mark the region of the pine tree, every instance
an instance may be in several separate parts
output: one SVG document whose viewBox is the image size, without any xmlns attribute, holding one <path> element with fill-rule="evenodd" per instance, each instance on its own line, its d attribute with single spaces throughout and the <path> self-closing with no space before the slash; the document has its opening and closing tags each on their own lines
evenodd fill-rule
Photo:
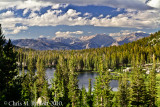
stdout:
<svg viewBox="0 0 160 107">
<path fill-rule="evenodd" d="M 131 105 L 133 106 L 137 106 L 137 107 L 141 106 L 145 106 L 147 103 L 147 92 L 146 88 L 145 79 L 142 69 L 140 68 L 135 67 L 134 70 L 133 74 L 132 75 L 131 83 L 130 96 Z"/>
<path fill-rule="evenodd" d="M 92 86 L 91 81 L 93 80 L 89 79 L 88 94 L 88 103 L 90 107 L 91 107 L 93 103 L 92 98 L 93 100 L 92 95 Z"/>
<path fill-rule="evenodd" d="M 70 101 L 69 97 L 68 99 L 68 95 L 69 89 L 68 91 L 69 76 L 69 71 L 67 61 L 63 56 L 60 56 L 58 62 L 57 66 L 56 67 L 56 72 L 54 74 L 54 78 L 52 82 L 52 90 L 51 88 L 52 92 L 52 95 L 54 99 L 54 101 L 61 101 L 63 102 L 63 106 L 67 106 L 67 105 Z"/>
<path fill-rule="evenodd" d="M 37 77 L 36 81 L 38 89 L 38 97 L 40 97 L 42 92 L 42 90 L 46 80 L 45 69 L 45 65 L 43 59 L 40 59 L 38 56 L 37 65 Z"/>
<path fill-rule="evenodd" d="M 34 82 L 33 92 L 34 100 L 33 98 L 34 103 L 38 102 L 37 101 L 37 89 L 36 82 Z M 36 104 L 33 105 L 37 106 L 36 105 Z"/>
<path fill-rule="evenodd" d="M 48 85 L 48 81 L 45 81 L 45 82 L 42 89 L 41 95 L 44 99 L 45 104 L 47 102 L 49 102 L 49 96 Z"/>
<path fill-rule="evenodd" d="M 31 82 L 30 83 L 31 86 L 33 86 L 34 81 L 33 83 L 34 79 L 35 73 L 34 69 L 35 71 L 34 65 L 33 54 L 31 50 L 30 50 L 28 58 L 28 63 L 29 61 L 28 66 L 28 71 L 30 72 L 27 73 L 28 77 L 29 78 Z"/>
<path fill-rule="evenodd" d="M 155 103 L 157 94 L 156 83 L 156 62 L 155 55 L 153 55 L 153 65 L 152 69 L 149 74 L 149 88 L 148 86 L 149 90 L 149 107 L 155 107 Z"/>
<path fill-rule="evenodd" d="M 34 62 L 33 58 L 33 54 L 31 50 L 29 51 L 28 62 L 28 70 L 27 74 L 25 78 L 25 81 L 23 83 L 24 92 L 21 94 L 24 94 L 24 98 L 27 98 L 30 104 L 33 102 L 31 102 L 34 98 L 34 82 L 36 81 L 35 74 Z"/>
<path fill-rule="evenodd" d="M 71 101 L 72 105 L 72 107 L 75 107 L 79 105 L 79 94 L 78 83 L 78 79 L 77 78 L 78 74 L 74 71 L 75 69 L 74 57 L 72 56 L 69 62 L 69 69 L 70 67 L 69 75 L 69 80 L 68 87 L 69 93 L 68 91 L 68 96 Z"/>
<path fill-rule="evenodd" d="M 34 74 L 33 70 L 34 72 L 35 69 L 35 65 L 34 67 L 35 64 L 33 54 L 34 54 L 30 49 L 28 59 L 28 68 L 29 72 L 32 72 L 33 72 L 33 76 Z"/>
<path fill-rule="evenodd" d="M 9 99 L 13 100 L 13 96 L 9 96 L 12 95 L 13 95 L 12 90 L 12 88 L 14 88 L 12 84 L 13 84 L 13 79 L 16 79 L 14 78 L 17 74 L 17 69 L 16 71 L 17 63 L 16 65 L 17 57 L 16 59 L 17 53 L 13 51 L 13 46 L 10 39 L 9 40 L 7 44 L 6 41 L 2 31 L 1 24 L 0 25 L 0 77 L 1 75 L 0 79 L 1 83 L 0 81 L 0 105 L 2 105 L 4 100 L 11 100 Z"/>
<path fill-rule="evenodd" d="M 22 75 L 23 80 L 21 86 L 22 84 L 21 96 L 21 100 L 26 101 L 30 101 L 31 100 L 31 96 L 29 95 L 31 95 L 31 91 L 29 85 L 29 81 L 30 83 L 28 76 L 24 74 L 25 75 Z"/>
<path fill-rule="evenodd" d="M 67 85 L 66 83 L 64 86 L 64 80 L 62 75 L 62 71 L 59 64 L 58 64 L 56 68 L 56 72 L 54 73 L 54 77 L 52 81 L 52 85 L 51 92 L 52 99 L 50 100 L 57 101 L 62 101 L 63 102 L 63 106 L 66 106 L 68 103 L 68 99 L 65 92 L 66 92 L 65 85 Z"/>
<path fill-rule="evenodd" d="M 128 80 L 127 73 L 124 73 L 123 76 L 120 77 L 119 81 L 118 94 L 119 106 L 122 107 L 128 107 L 129 103 L 129 85 Z"/>
<path fill-rule="evenodd" d="M 86 107 L 90 107 L 87 101 L 87 99 L 88 99 L 86 90 L 84 86 L 82 86 L 81 97 L 81 106 Z"/>
<path fill-rule="evenodd" d="M 104 66 L 103 63 L 102 59 L 100 59 L 99 70 L 99 75 L 96 79 L 94 89 L 94 102 L 93 102 L 95 107 L 103 107 L 110 106 L 108 107 L 112 106 L 112 101 L 113 95 L 111 93 L 111 87 L 109 86 L 111 78 L 110 72 L 106 70 L 105 70 L 103 66 Z"/>
</svg>

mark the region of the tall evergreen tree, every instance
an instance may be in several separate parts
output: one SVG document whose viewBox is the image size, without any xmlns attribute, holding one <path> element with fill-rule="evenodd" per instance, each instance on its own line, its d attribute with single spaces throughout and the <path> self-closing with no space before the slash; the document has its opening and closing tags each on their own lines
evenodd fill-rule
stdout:
<svg viewBox="0 0 160 107">
<path fill-rule="evenodd" d="M 153 55 L 153 65 L 152 69 L 149 74 L 149 88 L 148 86 L 149 90 L 149 107 L 155 107 L 156 106 L 155 103 L 157 94 L 156 83 L 156 62 L 155 55 Z"/>
<path fill-rule="evenodd" d="M 0 82 L 1 80 L 0 85 L 0 103 L 1 103 L 0 105 L 2 105 L 4 100 L 12 100 L 13 96 L 10 95 L 13 95 L 12 91 L 11 91 L 13 87 L 11 85 L 13 82 L 14 77 L 17 75 L 17 69 L 16 71 L 17 63 L 16 65 L 17 57 L 16 59 L 17 53 L 13 51 L 13 46 L 10 39 L 9 40 L 7 44 L 4 36 L 2 30 L 1 23 L 0 25 Z"/>
<path fill-rule="evenodd" d="M 92 90 L 92 83 L 91 85 L 92 80 L 90 78 L 89 80 L 88 93 L 88 103 L 90 107 L 92 107 L 93 103 L 93 102 L 92 99 L 93 101 Z"/>
<path fill-rule="evenodd" d="M 45 69 L 45 65 L 43 59 L 40 59 L 38 56 L 37 65 L 37 77 L 36 82 L 38 89 L 38 97 L 40 97 L 41 96 L 42 90 L 44 86 L 46 80 Z"/>
<path fill-rule="evenodd" d="M 65 97 L 67 97 L 65 91 L 66 93 L 65 89 L 66 90 L 64 86 L 67 85 L 67 84 L 64 85 L 64 80 L 62 75 L 62 71 L 59 64 L 58 64 L 56 68 L 56 72 L 54 73 L 54 77 L 52 81 L 52 85 L 51 92 L 52 96 L 51 94 L 52 97 L 51 100 L 56 101 L 62 101 L 63 102 L 63 106 L 66 106 L 68 103 L 68 98 Z"/>
<path fill-rule="evenodd" d="M 122 107 L 128 107 L 129 103 L 129 85 L 128 80 L 127 73 L 124 73 L 123 76 L 120 77 L 119 81 L 118 94 L 119 106 Z"/>
<path fill-rule="evenodd" d="M 144 74 L 141 68 L 139 68 L 135 67 L 133 72 L 131 82 L 130 97 L 131 105 L 134 106 L 138 107 L 141 106 L 146 106 L 147 102 L 147 92 L 146 87 Z"/>
<path fill-rule="evenodd" d="M 33 94 L 34 98 L 33 100 L 36 104 L 37 100 L 37 89 L 36 82 L 34 82 L 33 90 Z M 34 104 L 35 106 L 37 105 L 35 104 Z"/>
<path fill-rule="evenodd" d="M 99 70 L 99 75 L 96 79 L 94 90 L 94 102 L 93 102 L 95 107 L 103 107 L 110 106 L 108 107 L 112 106 L 112 101 L 113 95 L 111 93 L 111 88 L 109 84 L 110 84 L 111 77 L 110 72 L 104 69 L 104 67 L 102 59 L 100 59 Z"/>
<path fill-rule="evenodd" d="M 31 105 L 33 98 L 34 100 L 34 82 L 36 81 L 35 74 L 34 62 L 33 58 L 33 54 L 31 50 L 29 52 L 28 60 L 28 64 L 27 68 L 28 66 L 28 71 L 24 80 L 22 84 L 23 84 L 23 89 L 24 89 L 22 93 L 24 96 L 25 100 L 28 100 Z"/>
<path fill-rule="evenodd" d="M 84 86 L 82 86 L 81 97 L 81 106 L 86 107 L 90 107 L 87 101 L 87 99 L 88 99 L 86 90 Z"/>
<path fill-rule="evenodd" d="M 69 93 L 68 91 L 68 96 L 71 101 L 72 105 L 72 107 L 75 107 L 79 105 L 80 104 L 79 101 L 79 94 L 78 83 L 78 79 L 77 78 L 78 74 L 73 70 L 75 70 L 75 66 L 74 59 L 76 59 L 72 56 L 69 62 L 69 70 L 70 68 L 69 75 L 69 80 L 68 87 Z"/>
<path fill-rule="evenodd" d="M 48 102 L 49 102 L 49 94 L 48 85 L 48 81 L 45 81 L 45 82 L 42 89 L 41 95 L 43 98 L 45 103 Z"/>
</svg>

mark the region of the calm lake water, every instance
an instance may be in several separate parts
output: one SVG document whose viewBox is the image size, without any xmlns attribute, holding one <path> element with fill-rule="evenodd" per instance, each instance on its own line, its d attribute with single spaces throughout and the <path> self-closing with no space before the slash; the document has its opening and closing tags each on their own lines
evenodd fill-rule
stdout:
<svg viewBox="0 0 160 107">
<path fill-rule="evenodd" d="M 92 83 L 91 81 L 92 85 L 92 91 L 93 89 L 95 79 L 98 75 L 98 73 L 94 72 L 80 72 L 78 76 L 78 81 L 79 79 L 78 85 L 80 89 L 81 89 L 83 85 L 86 89 L 87 90 L 88 90 L 89 80 L 90 79 L 92 79 Z M 46 75 L 49 83 L 50 85 L 53 78 L 54 78 L 54 74 L 55 70 L 54 68 L 47 68 L 46 71 Z M 118 84 L 118 80 L 112 80 L 110 84 L 110 86 L 111 86 L 113 91 L 117 91 Z"/>
<path fill-rule="evenodd" d="M 79 88 L 82 88 L 83 85 L 86 89 L 87 90 L 88 90 L 89 80 L 89 78 L 93 80 L 92 81 L 91 84 L 92 82 L 92 87 L 94 86 L 94 83 L 95 79 L 98 75 L 98 73 L 94 72 L 80 72 L 78 76 L 79 83 L 78 81 Z M 53 68 L 47 68 L 46 70 L 46 74 L 50 85 L 52 78 L 54 78 L 54 75 L 53 75 L 55 71 L 55 69 Z M 118 80 L 112 80 L 110 84 L 110 86 L 111 86 L 113 91 L 117 91 L 118 84 Z M 94 89 L 92 88 L 92 90 Z"/>
</svg>

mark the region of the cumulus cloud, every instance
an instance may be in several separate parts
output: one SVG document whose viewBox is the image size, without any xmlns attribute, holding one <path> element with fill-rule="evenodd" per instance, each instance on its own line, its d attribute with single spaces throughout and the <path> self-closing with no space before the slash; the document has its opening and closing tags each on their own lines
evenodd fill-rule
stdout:
<svg viewBox="0 0 160 107">
<path fill-rule="evenodd" d="M 99 26 L 114 27 L 124 27 L 137 28 L 141 29 L 142 28 L 154 28 L 159 27 L 160 23 L 159 18 L 160 20 L 160 15 L 158 11 L 131 11 L 133 12 L 128 12 L 125 14 L 120 14 L 117 16 L 111 18 L 107 17 L 98 19 L 99 18 L 94 17 L 89 21 L 91 25 Z"/>
<path fill-rule="evenodd" d="M 49 10 L 44 14 L 40 16 L 37 15 L 37 13 L 33 13 L 31 14 L 32 16 L 33 17 L 29 16 L 31 18 L 29 18 L 22 22 L 25 24 L 31 26 L 49 26 L 64 25 L 71 25 L 69 26 L 78 25 L 85 25 L 86 21 L 87 21 L 85 17 L 82 17 L 78 16 L 82 13 L 75 11 L 77 10 L 69 9 L 64 15 L 63 12 L 60 10 Z"/>
<path fill-rule="evenodd" d="M 83 34 L 83 31 L 79 31 L 71 32 L 70 31 L 64 32 L 59 31 L 55 33 L 56 37 L 71 37 L 75 34 L 78 35 Z"/>
<path fill-rule="evenodd" d="M 15 14 L 11 11 L 7 11 L 7 12 L 0 14 L 0 19 L 5 18 L 13 17 L 14 15 Z"/>
<path fill-rule="evenodd" d="M 15 8 L 16 6 L 16 9 L 29 9 L 34 11 L 38 11 L 43 7 L 52 6 L 53 10 L 55 8 L 57 9 L 61 7 L 65 8 L 66 7 L 69 5 L 65 4 L 59 4 L 48 1 L 50 0 L 46 1 L 34 0 L 13 0 L 15 1 L 11 0 L 6 0 L 8 1 L 4 0 L 1 0 L 0 3 L 0 10 L 2 9 Z"/>
<path fill-rule="evenodd" d="M 1 23 L 3 27 L 6 32 L 7 33 L 8 33 L 7 30 L 13 30 L 16 26 L 16 24 L 24 22 L 23 21 L 23 19 L 21 18 L 15 18 L 14 13 L 13 11 L 7 11 L 7 12 L 0 14 L 0 23 Z"/>
<path fill-rule="evenodd" d="M 13 31 L 14 32 L 9 33 L 12 34 L 16 34 L 20 32 L 22 30 L 27 30 L 29 28 L 26 26 L 18 26 L 20 27 L 15 27 Z"/>
<path fill-rule="evenodd" d="M 1 21 L 3 26 L 7 28 L 14 28 L 17 23 L 21 23 L 24 26 L 48 26 L 67 25 L 71 26 L 80 25 L 91 25 L 95 26 L 112 27 L 125 27 L 142 29 L 143 28 L 156 28 L 160 27 L 160 11 L 156 10 L 138 11 L 129 11 L 126 13 L 120 14 L 114 17 L 107 17 L 109 16 L 103 17 L 97 17 L 89 18 L 84 16 L 80 16 L 81 14 L 82 13 L 75 11 L 77 10 L 69 9 L 66 13 L 62 13 L 64 12 L 60 10 L 48 10 L 45 14 L 39 15 L 33 11 L 32 12 L 29 16 L 28 18 L 14 17 L 0 18 L 0 23 Z M 7 16 L 7 15 L 3 15 L 3 16 Z M 9 13 L 8 15 L 9 16 Z"/>
<path fill-rule="evenodd" d="M 65 8 L 69 5 L 67 4 L 56 4 L 52 6 L 52 10 L 53 9 Z"/>
<path fill-rule="evenodd" d="M 155 8 L 160 8 L 160 0 L 149 0 L 147 3 L 147 5 Z"/>
<path fill-rule="evenodd" d="M 46 13 L 40 16 L 38 16 L 28 19 L 26 24 L 30 23 L 28 24 L 31 26 L 37 26 L 35 25 L 42 26 L 46 26 L 51 25 L 49 26 L 63 25 L 67 25 L 71 26 L 78 25 L 91 25 L 96 26 L 113 27 L 124 27 L 137 28 L 141 29 L 145 27 L 148 28 L 156 28 L 160 26 L 160 16 L 159 11 L 152 10 L 144 11 L 130 11 L 125 14 L 119 14 L 118 16 L 112 17 L 111 18 L 107 16 L 103 18 L 99 17 L 94 17 L 90 19 L 87 18 L 89 17 L 84 17 L 78 16 L 82 13 L 75 11 L 77 10 L 69 9 L 65 14 L 61 14 L 62 12 L 61 10 L 57 10 L 51 11 L 50 10 Z"/>
<path fill-rule="evenodd" d="M 160 10 L 143 10 L 126 9 L 127 12 L 113 17 L 100 15 L 99 17 L 92 17 L 94 18 L 89 17 L 93 14 L 89 13 L 86 13 L 82 14 L 81 12 L 77 12 L 77 11 L 73 9 L 69 9 L 66 13 L 58 8 L 62 7 L 64 8 L 69 5 L 66 4 L 56 4 L 56 0 L 54 3 L 49 0 L 44 1 L 42 0 L 27 0 L 23 1 L 21 0 L 14 2 L 10 2 L 10 0 L 6 1 L 7 2 L 1 1 L 0 4 L 0 9 L 10 8 L 19 9 L 24 9 L 23 14 L 24 16 L 30 10 L 31 12 L 29 16 L 30 17 L 25 18 L 19 17 L 15 17 L 14 12 L 10 11 L 5 12 L 0 14 L 0 21 L 4 28 L 8 30 L 14 30 L 17 24 L 22 24 L 22 26 L 48 26 L 67 25 L 71 26 L 80 25 L 90 25 L 94 26 L 113 27 L 120 27 L 139 28 L 139 29 L 146 28 L 156 28 L 160 27 Z M 126 4 L 128 6 L 132 4 L 138 4 L 134 6 L 139 6 L 140 4 L 144 4 L 145 0 L 131 0 L 133 1 L 127 0 L 117 0 L 113 1 L 109 0 L 102 0 L 93 2 L 85 0 L 86 1 L 82 3 L 83 0 L 82 1 L 78 0 L 70 0 L 70 2 L 61 0 L 63 3 L 71 3 L 76 4 L 76 2 L 82 4 L 92 4 L 99 5 L 104 4 L 113 5 L 121 8 L 121 6 L 116 6 L 119 5 L 124 5 L 125 8 Z M 45 14 L 40 15 L 35 11 L 39 11 L 42 7 L 46 7 L 48 6 L 52 6 L 52 9 L 48 10 Z M 19 29 L 12 32 L 16 33 L 19 32 L 24 29 L 16 28 Z M 57 1 L 57 3 L 60 3 L 61 1 Z"/>
</svg>

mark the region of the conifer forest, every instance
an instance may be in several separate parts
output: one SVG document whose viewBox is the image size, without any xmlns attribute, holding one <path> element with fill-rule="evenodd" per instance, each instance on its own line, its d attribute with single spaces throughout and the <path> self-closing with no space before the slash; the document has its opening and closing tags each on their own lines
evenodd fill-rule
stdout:
<svg viewBox="0 0 160 107">
<path fill-rule="evenodd" d="M 112 46 L 100 48 L 95 48 L 79 50 L 45 50 L 43 51 L 17 47 L 12 44 L 11 40 L 6 40 L 1 27 L 0 30 L 0 96 L 0 107 L 18 106 L 51 107 L 160 107 L 160 39 L 160 31 L 154 33 L 149 36 L 133 42 L 124 44 L 119 46 Z M 91 79 L 88 79 L 89 86 L 87 91 L 85 87 L 79 88 L 78 85 L 78 74 L 81 72 L 97 72 L 98 74 L 92 86 Z M 45 72 L 47 68 L 55 68 L 54 78 L 52 80 L 50 85 L 49 83 Z M 118 87 L 117 91 L 113 91 L 110 85 L 111 80 L 118 80 Z"/>
</svg>

